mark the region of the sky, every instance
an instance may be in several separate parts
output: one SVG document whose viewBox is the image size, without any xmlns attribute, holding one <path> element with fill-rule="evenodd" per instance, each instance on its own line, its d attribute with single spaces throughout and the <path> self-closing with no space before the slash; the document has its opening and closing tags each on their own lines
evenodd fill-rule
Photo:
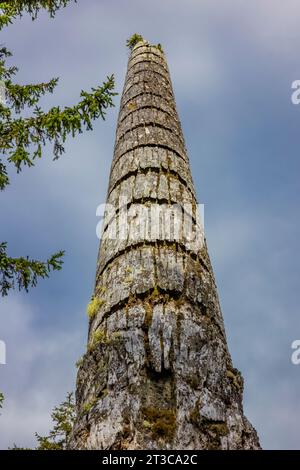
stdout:
<svg viewBox="0 0 300 470">
<path fill-rule="evenodd" d="M 226 0 L 126 0 L 78 0 L 77 4 L 60 11 L 52 21 L 43 12 L 34 23 L 26 16 L 1 32 L 1 40 L 14 54 L 11 62 L 19 66 L 18 81 L 24 83 L 41 82 L 57 76 L 61 78 L 55 93 L 40 100 L 45 110 L 54 105 L 72 105 L 78 101 L 80 91 L 101 84 L 109 74 L 115 73 L 117 91 L 121 94 L 127 65 L 126 39 L 136 31 L 152 43 L 161 43 L 166 53 L 199 202 L 205 204 L 205 230 L 218 287 L 230 351 L 235 366 L 241 370 L 245 380 L 244 406 L 246 415 L 258 431 L 263 449 L 299 449 L 300 389 L 300 367 L 291 363 L 291 343 L 300 337 L 299 303 L 300 269 L 298 248 L 300 235 L 299 204 L 299 170 L 300 107 L 291 103 L 291 82 L 300 79 L 300 12 L 298 0 Z M 50 424 L 50 411 L 75 387 L 76 361 L 85 350 L 87 331 L 86 306 L 92 294 L 98 246 L 96 207 L 105 201 L 113 149 L 120 95 L 115 98 L 115 108 L 108 112 L 106 121 L 96 121 L 93 131 L 67 141 L 65 155 L 53 163 L 50 146 L 33 169 L 26 169 L 18 175 L 11 171 L 11 184 L 0 198 L 0 240 L 7 241 L 11 256 L 27 255 L 43 259 L 59 249 L 66 250 L 64 267 L 27 294 L 15 292 L 0 300 L 0 340 L 5 341 L 7 349 L 7 365 L 0 365 L 0 389 L 7 397 L 0 418 L 0 449 L 14 445 L 34 446 L 34 433 L 47 434 Z"/>
</svg>

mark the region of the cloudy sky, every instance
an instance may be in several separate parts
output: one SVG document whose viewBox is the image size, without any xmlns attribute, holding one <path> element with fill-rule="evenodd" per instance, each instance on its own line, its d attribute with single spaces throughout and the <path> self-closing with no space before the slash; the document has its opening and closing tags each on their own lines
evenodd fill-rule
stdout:
<svg viewBox="0 0 300 470">
<path fill-rule="evenodd" d="M 53 21 L 43 14 L 34 23 L 26 16 L 1 32 L 1 41 L 14 52 L 13 62 L 19 66 L 18 81 L 23 82 L 44 81 L 59 75 L 60 81 L 55 94 L 42 100 L 43 107 L 76 103 L 81 90 L 100 84 L 108 74 L 115 73 L 118 93 L 122 91 L 128 56 L 124 42 L 136 31 L 153 43 L 161 42 L 166 52 L 199 200 L 205 207 L 206 235 L 218 285 L 229 345 L 235 364 L 245 377 L 245 412 L 257 429 L 264 448 L 299 449 L 300 389 L 300 367 L 291 363 L 291 342 L 300 338 L 299 304 L 300 268 L 298 248 L 300 235 L 299 209 L 300 107 L 291 103 L 291 83 L 300 78 L 300 15 L 299 0 L 226 0 L 126 0 L 81 0 L 59 13 Z M 0 338 L 7 344 L 7 365 L 0 365 L 0 388 L 7 398 L 0 420 L 0 449 L 14 444 L 33 446 L 35 432 L 46 433 L 50 425 L 49 412 L 74 386 L 76 361 L 85 349 L 87 328 L 86 307 L 92 292 L 98 243 L 96 236 L 96 206 L 105 201 L 119 102 L 116 96 L 116 108 L 108 113 L 106 122 L 98 121 L 93 131 L 67 142 L 66 153 L 58 162 L 52 162 L 50 148 L 34 168 L 12 176 L 11 186 L 0 196 L 1 220 L 0 239 L 9 241 L 10 254 L 45 258 L 58 249 L 66 249 L 64 269 L 27 294 L 15 292 L 0 301 Z"/>
</svg>

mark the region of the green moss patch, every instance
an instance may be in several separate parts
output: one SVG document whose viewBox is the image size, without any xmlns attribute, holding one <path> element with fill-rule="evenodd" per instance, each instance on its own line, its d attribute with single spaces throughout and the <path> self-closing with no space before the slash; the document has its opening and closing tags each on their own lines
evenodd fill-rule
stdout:
<svg viewBox="0 0 300 470">
<path fill-rule="evenodd" d="M 170 409 L 163 409 L 147 407 L 142 408 L 143 418 L 144 416 L 143 424 L 145 428 L 149 428 L 152 434 L 153 439 L 163 438 L 169 441 L 173 439 L 175 433 L 176 427 L 176 415 L 174 410 Z"/>
</svg>

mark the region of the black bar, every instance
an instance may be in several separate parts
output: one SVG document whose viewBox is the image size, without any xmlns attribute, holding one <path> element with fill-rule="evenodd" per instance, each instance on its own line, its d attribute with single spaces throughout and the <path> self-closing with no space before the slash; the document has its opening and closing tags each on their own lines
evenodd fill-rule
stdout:
<svg viewBox="0 0 300 470">
<path fill-rule="evenodd" d="M 204 464 L 217 464 L 224 465 L 228 464 L 261 463 L 269 465 L 281 463 L 286 465 L 300 461 L 300 451 L 206 451 L 186 451 L 182 450 L 178 451 L 161 451 L 157 450 L 153 451 L 74 451 L 18 451 L 10 450 L 1 452 L 0 461 L 3 466 L 3 461 L 14 462 L 24 464 L 28 462 L 47 462 L 47 464 L 59 463 L 65 461 L 83 465 L 86 469 L 86 465 L 90 463 L 103 467 L 114 466 L 121 466 L 127 468 L 141 468 L 155 466 L 164 466 L 168 465 L 173 466 L 189 465 L 195 468 Z"/>
</svg>

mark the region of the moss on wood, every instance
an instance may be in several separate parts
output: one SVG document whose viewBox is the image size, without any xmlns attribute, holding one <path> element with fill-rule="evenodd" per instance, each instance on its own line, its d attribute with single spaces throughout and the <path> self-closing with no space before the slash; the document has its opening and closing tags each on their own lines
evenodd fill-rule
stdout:
<svg viewBox="0 0 300 470">
<path fill-rule="evenodd" d="M 173 439 L 176 429 L 176 415 L 174 410 L 161 408 L 144 407 L 142 410 L 143 416 L 144 417 L 143 424 L 144 427 L 150 429 L 153 439 L 165 438 L 167 441 L 171 441 Z"/>
</svg>

